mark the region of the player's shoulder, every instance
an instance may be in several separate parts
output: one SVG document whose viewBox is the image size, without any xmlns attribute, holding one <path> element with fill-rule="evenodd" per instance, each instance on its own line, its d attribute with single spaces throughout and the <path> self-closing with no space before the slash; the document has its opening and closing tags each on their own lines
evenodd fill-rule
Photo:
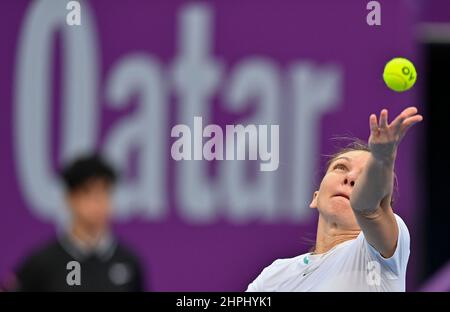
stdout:
<svg viewBox="0 0 450 312">
<path fill-rule="evenodd" d="M 309 254 L 310 253 L 307 253 L 303 254 L 288 258 L 282 258 L 278 259 L 273 262 L 275 265 L 275 263 L 279 265 L 295 263 L 301 260 L 305 255 Z"/>
<path fill-rule="evenodd" d="M 394 213 L 394 216 L 397 224 L 398 230 L 397 247 L 396 249 L 402 248 L 406 246 L 409 246 L 410 240 L 410 234 L 407 226 L 405 222 L 398 214 Z M 363 231 L 362 230 L 355 241 L 355 242 L 359 242 L 359 245 L 355 243 L 355 246 L 359 246 L 361 243 L 368 244 L 365 238 Z"/>
<path fill-rule="evenodd" d="M 299 263 L 306 254 L 302 254 L 297 256 L 289 258 L 282 258 L 274 260 L 274 261 L 263 270 L 263 274 L 271 271 L 277 271 L 282 270 L 292 265 L 295 265 Z"/>
<path fill-rule="evenodd" d="M 399 237 L 402 241 L 403 240 L 409 241 L 410 237 L 409 230 L 405 222 L 398 214 L 394 213 L 394 215 L 397 225 L 399 232 Z M 365 239 L 364 232 L 363 234 L 362 230 L 358 236 L 358 239 L 355 241 L 361 241 Z"/>
<path fill-rule="evenodd" d="M 390 258 L 386 258 L 381 255 L 378 251 L 367 242 L 362 234 L 359 235 L 364 238 L 361 240 L 364 244 L 364 249 L 372 259 L 377 260 L 378 263 L 382 265 L 382 267 L 386 269 L 396 276 L 401 274 L 405 274 L 410 252 L 410 236 L 409 231 L 406 224 L 400 216 L 394 213 L 395 219 L 397 223 L 398 229 L 398 233 L 397 242 L 395 250 L 393 254 Z"/>
<path fill-rule="evenodd" d="M 248 286 L 247 291 L 268 291 L 268 289 L 272 289 L 270 285 L 276 285 L 283 277 L 285 272 L 289 272 L 297 262 L 302 260 L 300 258 L 305 255 L 301 255 L 290 258 L 282 258 L 274 260 L 271 264 L 265 267 L 254 281 Z"/>
</svg>

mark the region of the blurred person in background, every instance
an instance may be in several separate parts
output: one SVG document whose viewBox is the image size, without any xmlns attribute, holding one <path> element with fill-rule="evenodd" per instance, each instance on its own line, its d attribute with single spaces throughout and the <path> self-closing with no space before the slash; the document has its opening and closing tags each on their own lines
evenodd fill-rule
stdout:
<svg viewBox="0 0 450 312">
<path fill-rule="evenodd" d="M 65 186 L 67 204 L 70 209 L 70 224 L 66 231 L 58 235 L 57 239 L 39 248 L 28 257 L 20 266 L 16 273 L 14 285 L 11 290 L 20 291 L 143 291 L 143 275 L 137 256 L 124 244 L 117 241 L 111 231 L 110 221 L 111 209 L 111 196 L 117 177 L 115 170 L 97 154 L 92 154 L 78 159 L 66 166 L 60 173 Z"/>
</svg>

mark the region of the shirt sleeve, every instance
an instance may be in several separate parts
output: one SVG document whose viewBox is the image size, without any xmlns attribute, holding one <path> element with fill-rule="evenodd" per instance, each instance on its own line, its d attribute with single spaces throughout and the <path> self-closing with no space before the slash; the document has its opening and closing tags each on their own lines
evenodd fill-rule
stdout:
<svg viewBox="0 0 450 312">
<path fill-rule="evenodd" d="M 364 243 L 368 251 L 372 257 L 376 259 L 379 263 L 390 271 L 397 276 L 402 274 L 406 274 L 406 269 L 409 258 L 410 252 L 410 235 L 407 227 L 404 222 L 398 215 L 394 214 L 397 222 L 398 230 L 398 235 L 396 248 L 394 254 L 389 258 L 384 258 L 374 247 L 369 244 L 364 237 Z"/>
</svg>

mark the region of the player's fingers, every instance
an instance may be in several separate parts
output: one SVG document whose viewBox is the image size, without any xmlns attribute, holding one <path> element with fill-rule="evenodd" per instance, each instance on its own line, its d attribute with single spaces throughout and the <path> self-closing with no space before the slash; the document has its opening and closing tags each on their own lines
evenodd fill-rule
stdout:
<svg viewBox="0 0 450 312">
<path fill-rule="evenodd" d="M 415 115 L 406 119 L 405 120 L 402 124 L 402 130 L 408 129 L 408 128 L 417 123 L 423 120 L 423 116 L 421 115 Z"/>
<path fill-rule="evenodd" d="M 387 109 L 383 109 L 380 114 L 380 128 L 384 129 L 385 128 L 388 126 L 388 121 L 387 123 L 388 117 L 388 113 Z"/>
<path fill-rule="evenodd" d="M 415 115 L 413 116 L 408 118 L 402 123 L 401 128 L 400 137 L 402 137 L 405 135 L 409 128 L 423 120 L 423 116 L 421 115 Z"/>
<path fill-rule="evenodd" d="M 412 106 L 405 109 L 392 121 L 391 126 L 393 126 L 399 128 L 402 124 L 405 119 L 417 113 L 417 108 Z"/>
<path fill-rule="evenodd" d="M 377 116 L 375 114 L 371 114 L 369 118 L 369 120 L 371 132 L 376 132 L 378 129 L 378 125 Z"/>
</svg>

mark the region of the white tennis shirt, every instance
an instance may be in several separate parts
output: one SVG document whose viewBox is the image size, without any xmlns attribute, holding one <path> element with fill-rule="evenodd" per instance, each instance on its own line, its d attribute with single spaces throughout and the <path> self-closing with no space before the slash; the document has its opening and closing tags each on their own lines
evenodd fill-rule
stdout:
<svg viewBox="0 0 450 312">
<path fill-rule="evenodd" d="M 410 252 L 410 235 L 407 227 L 399 216 L 395 215 L 399 231 L 397 245 L 394 255 L 387 259 L 383 257 L 367 242 L 362 231 L 355 239 L 340 243 L 326 253 L 315 255 L 308 253 L 287 259 L 278 259 L 264 269 L 261 273 L 247 288 L 247 292 L 275 292 L 340 291 L 379 292 L 383 291 L 396 292 L 405 292 L 406 270 Z"/>
</svg>

